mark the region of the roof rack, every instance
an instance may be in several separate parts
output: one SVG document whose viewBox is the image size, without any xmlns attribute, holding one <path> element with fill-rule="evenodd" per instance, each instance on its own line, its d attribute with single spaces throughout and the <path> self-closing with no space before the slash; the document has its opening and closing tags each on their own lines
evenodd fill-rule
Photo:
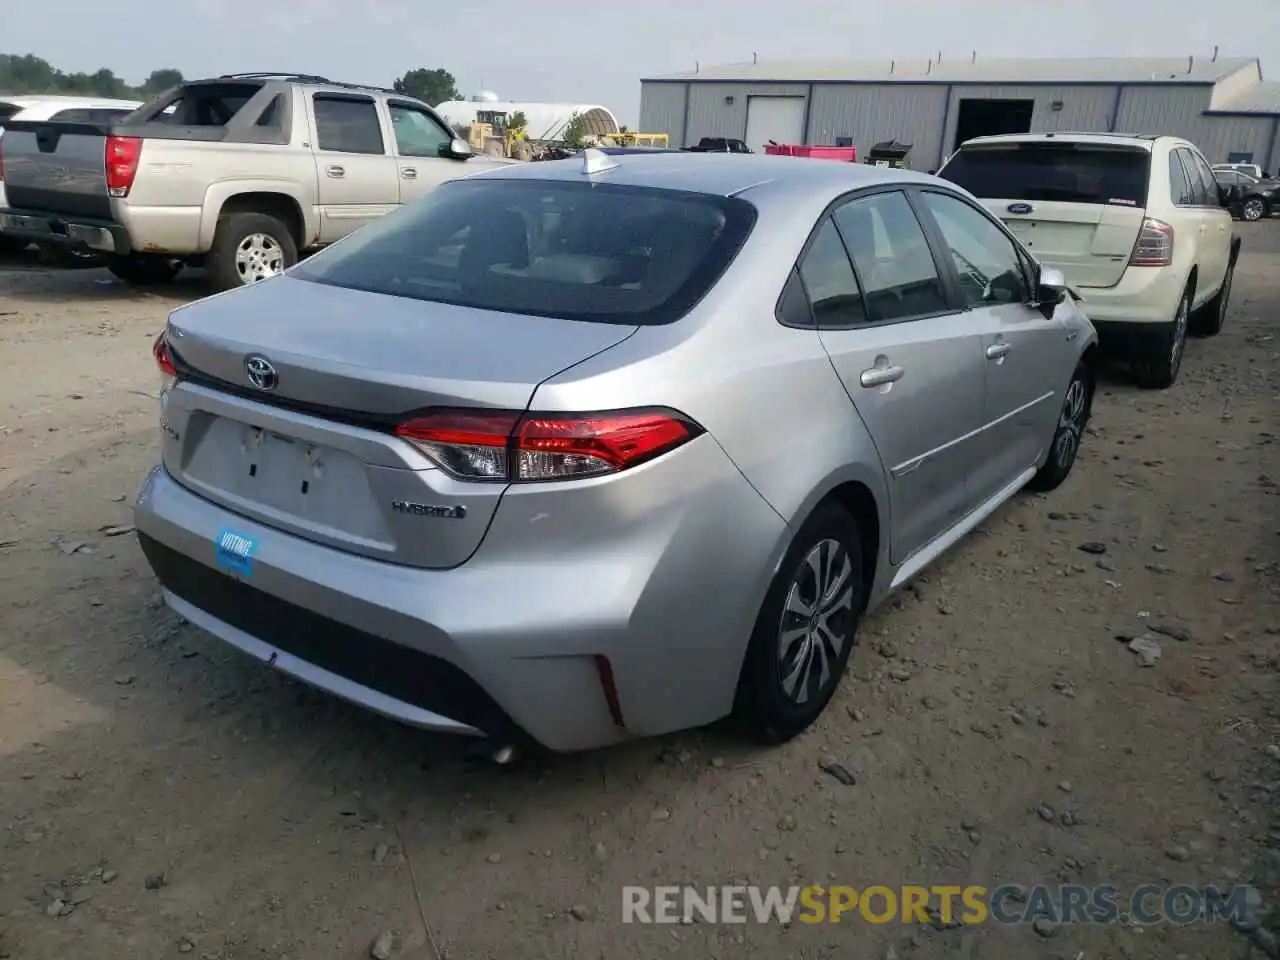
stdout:
<svg viewBox="0 0 1280 960">
<path fill-rule="evenodd" d="M 222 75 L 214 81 L 202 81 L 206 82 L 216 82 L 220 80 L 273 80 L 306 84 L 325 85 L 343 89 L 362 91 L 371 91 L 407 97 L 409 99 L 416 99 L 407 94 L 402 94 L 393 89 L 367 84 L 358 84 L 332 80 L 323 76 L 285 72 L 252 72 Z"/>
<path fill-rule="evenodd" d="M 283 71 L 268 71 L 264 72 L 254 72 L 227 74 L 221 75 L 217 79 L 273 79 L 312 82 L 313 83 L 332 83 L 329 79 L 321 76 Z"/>
</svg>

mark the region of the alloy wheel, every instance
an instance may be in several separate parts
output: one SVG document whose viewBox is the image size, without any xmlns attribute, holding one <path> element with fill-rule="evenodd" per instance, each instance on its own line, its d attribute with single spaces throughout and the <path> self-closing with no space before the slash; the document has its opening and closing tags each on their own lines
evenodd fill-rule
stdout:
<svg viewBox="0 0 1280 960">
<path fill-rule="evenodd" d="M 1251 198 L 1244 203 L 1242 213 L 1245 220 L 1250 221 L 1256 221 L 1262 218 L 1265 209 L 1262 200 L 1255 198 Z"/>
<path fill-rule="evenodd" d="M 254 233 L 244 238 L 236 248 L 235 264 L 241 283 L 246 285 L 276 276 L 284 271 L 284 252 L 274 238 L 264 233 Z"/>
<path fill-rule="evenodd" d="M 1179 369 L 1186 343 L 1189 315 L 1190 297 L 1185 295 L 1179 305 L 1174 321 L 1174 328 L 1172 342 L 1170 349 L 1170 369 L 1175 375 Z"/>
<path fill-rule="evenodd" d="M 851 637 L 854 590 L 852 559 L 842 542 L 824 538 L 809 551 L 795 572 L 784 603 L 778 638 L 778 669 L 783 694 L 795 704 L 804 704 L 818 698 L 835 677 L 834 669 Z"/>
<path fill-rule="evenodd" d="M 1081 377 L 1073 379 L 1067 390 L 1055 440 L 1054 455 L 1058 467 L 1065 470 L 1072 464 L 1078 452 L 1088 404 L 1088 392 L 1086 383 Z"/>
</svg>

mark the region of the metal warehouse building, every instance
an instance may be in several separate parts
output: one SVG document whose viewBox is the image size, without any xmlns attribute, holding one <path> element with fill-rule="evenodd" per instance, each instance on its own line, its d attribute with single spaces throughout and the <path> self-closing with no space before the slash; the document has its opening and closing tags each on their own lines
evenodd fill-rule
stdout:
<svg viewBox="0 0 1280 960">
<path fill-rule="evenodd" d="M 1034 131 L 1159 133 L 1183 136 L 1195 142 L 1211 161 L 1255 162 L 1271 173 L 1280 163 L 1280 83 L 1263 81 L 1260 63 L 1256 58 L 1221 58 L 1213 56 L 1150 59 L 986 60 L 978 56 L 924 61 L 763 61 L 697 69 L 691 72 L 641 79 L 641 130 L 670 133 L 673 144 L 691 145 L 703 137 L 743 138 L 757 152 L 765 142 L 854 145 L 862 156 L 876 142 L 893 140 L 914 145 L 907 165 L 920 170 L 936 169 L 958 144 L 974 136 Z"/>
</svg>

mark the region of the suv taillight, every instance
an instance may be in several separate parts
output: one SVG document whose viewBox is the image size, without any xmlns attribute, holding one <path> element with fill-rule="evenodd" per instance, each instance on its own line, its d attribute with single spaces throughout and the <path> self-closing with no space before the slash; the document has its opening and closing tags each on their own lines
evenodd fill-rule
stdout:
<svg viewBox="0 0 1280 960">
<path fill-rule="evenodd" d="M 128 196 L 136 176 L 139 164 L 143 140 L 133 137 L 108 136 L 106 140 L 105 153 L 106 182 L 109 195 L 114 198 L 123 198 Z"/>
<path fill-rule="evenodd" d="M 1153 218 L 1144 218 L 1130 261 L 1131 266 L 1169 266 L 1172 262 L 1175 236 L 1173 226 Z"/>
<path fill-rule="evenodd" d="M 705 431 L 684 415 L 665 409 L 642 409 L 580 414 L 493 412 L 446 410 L 430 412 L 396 426 L 395 434 L 409 441 L 450 474 L 464 480 L 514 482 L 568 480 L 616 473 L 672 451 Z"/>
<path fill-rule="evenodd" d="M 3 145 L 3 129 L 0 129 L 0 182 L 3 182 L 4 178 Z"/>
</svg>

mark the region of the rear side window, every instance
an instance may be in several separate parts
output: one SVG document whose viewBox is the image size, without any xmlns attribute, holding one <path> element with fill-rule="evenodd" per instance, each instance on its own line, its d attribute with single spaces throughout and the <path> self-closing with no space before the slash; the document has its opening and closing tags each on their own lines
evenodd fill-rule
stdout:
<svg viewBox="0 0 1280 960">
<path fill-rule="evenodd" d="M 957 184 L 980 198 L 1145 207 L 1151 153 L 1141 149 L 1048 142 L 998 146 L 969 147 L 959 150 L 938 175 Z"/>
<path fill-rule="evenodd" d="M 1192 193 L 1192 204 L 1199 206 L 1210 206 L 1217 193 L 1216 181 L 1207 167 L 1203 165 L 1193 153 L 1185 148 L 1178 148 L 1176 152 L 1179 156 L 1189 181 Z"/>
<path fill-rule="evenodd" d="M 447 182 L 422 199 L 380 219 L 294 268 L 292 275 L 305 280 L 402 297 L 511 313 L 603 322 L 648 325 L 672 322 L 687 313 L 715 284 L 741 248 L 755 222 L 755 208 L 746 201 L 703 194 L 587 182 L 520 180 L 480 177 Z"/>
<path fill-rule="evenodd" d="M 374 101 L 370 99 L 318 95 L 313 97 L 319 150 L 346 153 L 379 155 L 385 153 L 385 149 L 378 114 Z"/>
<path fill-rule="evenodd" d="M 1169 173 L 1171 189 L 1171 200 L 1175 205 L 1186 206 L 1193 205 L 1195 193 L 1192 188 L 1192 177 L 1185 168 L 1179 155 L 1180 151 L 1174 150 L 1169 153 Z"/>
<path fill-rule="evenodd" d="M 811 306 L 814 319 L 819 327 L 828 328 L 854 325 L 866 322 L 866 314 L 862 298 L 848 253 L 832 221 L 828 217 L 822 224 L 799 265 L 799 272 Z"/>
</svg>

